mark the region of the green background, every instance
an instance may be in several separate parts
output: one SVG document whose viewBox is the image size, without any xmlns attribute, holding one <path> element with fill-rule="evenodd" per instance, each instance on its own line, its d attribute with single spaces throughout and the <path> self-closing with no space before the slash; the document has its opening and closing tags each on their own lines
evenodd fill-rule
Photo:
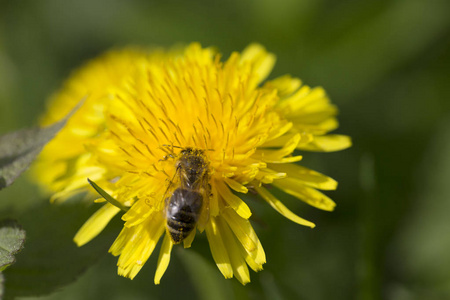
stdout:
<svg viewBox="0 0 450 300">
<path fill-rule="evenodd" d="M 198 40 L 204 46 L 216 46 L 227 56 L 231 51 L 240 50 L 253 41 L 261 43 L 278 56 L 271 78 L 288 73 L 301 78 L 309 86 L 323 86 L 340 110 L 340 127 L 335 133 L 351 135 L 354 145 L 349 150 L 333 153 L 305 153 L 302 163 L 339 180 L 339 190 L 327 193 L 338 203 L 333 213 L 316 210 L 290 197 L 283 199 L 286 205 L 301 216 L 318 224 L 313 230 L 295 224 L 285 219 L 256 198 L 247 199 L 256 216 L 255 227 L 265 249 L 268 261 L 263 272 L 251 274 L 252 282 L 243 288 L 235 279 L 224 280 L 214 265 L 204 236 L 197 238 L 191 250 L 174 249 L 173 258 L 160 286 L 152 285 L 157 255 L 153 256 L 134 281 L 116 276 L 116 259 L 105 252 L 120 228 L 120 222 L 111 225 L 108 232 L 98 241 L 79 249 L 73 246 L 71 240 L 77 229 L 95 208 L 83 206 L 74 213 L 68 208 L 49 208 L 36 187 L 23 177 L 12 186 L 0 192 L 1 215 L 23 215 L 21 222 L 31 235 L 16 264 L 27 260 L 27 247 L 33 247 L 33 235 L 42 247 L 37 253 L 50 255 L 53 259 L 28 258 L 37 266 L 35 271 L 47 274 L 46 266 L 57 263 L 53 268 L 61 270 L 73 268 L 81 254 L 92 266 L 75 281 L 40 299 L 394 299 L 450 299 L 450 64 L 450 0 L 353 1 L 319 0 L 182 1 L 96 0 L 63 1 L 59 0 L 24 0 L 20 1 L 0 1 L 0 133 L 37 124 L 37 117 L 44 111 L 45 101 L 61 84 L 74 68 L 108 49 L 132 44 L 169 46 Z M 52 281 L 42 274 L 42 281 Z"/>
</svg>

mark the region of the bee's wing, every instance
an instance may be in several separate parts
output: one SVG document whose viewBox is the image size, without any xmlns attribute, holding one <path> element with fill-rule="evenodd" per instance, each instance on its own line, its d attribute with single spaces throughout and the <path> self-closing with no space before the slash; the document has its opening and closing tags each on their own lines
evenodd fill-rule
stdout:
<svg viewBox="0 0 450 300">
<path fill-rule="evenodd" d="M 202 207 L 197 224 L 197 227 L 200 232 L 203 232 L 209 219 L 209 212 L 211 193 L 211 187 L 209 183 L 209 179 L 206 175 L 205 178 L 202 178 L 202 183 L 201 192 L 203 196 L 203 200 Z"/>
<path fill-rule="evenodd" d="M 166 187 L 160 202 L 164 207 L 163 211 L 165 211 L 166 206 L 167 202 L 176 188 L 179 186 L 180 182 L 180 172 L 178 168 L 176 168 L 173 176 L 171 180 L 167 179 L 165 185 Z M 146 200 L 146 202 L 149 206 L 153 206 L 154 205 L 148 202 L 150 200 Z"/>
<path fill-rule="evenodd" d="M 179 167 L 175 169 L 175 172 L 171 180 L 168 182 L 166 190 L 163 196 L 162 200 L 163 200 L 165 204 L 171 196 L 175 189 L 180 186 L 181 182 L 181 170 Z"/>
</svg>

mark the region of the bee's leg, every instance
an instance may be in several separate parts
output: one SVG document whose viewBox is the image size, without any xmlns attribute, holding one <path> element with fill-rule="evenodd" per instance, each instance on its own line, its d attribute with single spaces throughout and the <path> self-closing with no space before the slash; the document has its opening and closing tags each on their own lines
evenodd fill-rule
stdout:
<svg viewBox="0 0 450 300">
<path fill-rule="evenodd" d="M 166 161 L 170 158 L 172 158 L 172 159 L 176 157 L 171 153 L 162 157 L 164 158 L 159 160 L 160 161 Z"/>
<path fill-rule="evenodd" d="M 163 159 L 158 160 L 160 161 L 165 161 L 169 159 L 170 158 L 175 158 L 176 156 L 173 150 L 174 146 L 172 145 L 164 144 L 157 148 L 162 150 L 168 154 L 164 156 Z"/>
</svg>

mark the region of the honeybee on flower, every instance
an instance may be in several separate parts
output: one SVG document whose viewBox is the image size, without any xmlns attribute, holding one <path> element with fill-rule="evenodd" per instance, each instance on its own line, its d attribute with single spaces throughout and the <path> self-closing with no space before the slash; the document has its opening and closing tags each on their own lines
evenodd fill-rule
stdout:
<svg viewBox="0 0 450 300">
<path fill-rule="evenodd" d="M 165 204 L 164 212 L 166 220 L 166 231 L 169 235 L 172 243 L 176 244 L 180 243 L 189 237 L 193 238 L 197 224 L 200 220 L 199 228 L 204 228 L 208 219 L 208 204 L 206 202 L 209 198 L 209 177 L 208 164 L 203 150 L 187 148 L 182 150 L 176 163 L 176 172 L 169 186 L 174 186 L 173 190 L 167 197 L 163 197 Z M 175 185 L 174 180 L 177 182 Z"/>
<path fill-rule="evenodd" d="M 113 217 L 126 207 L 126 212 L 120 215 L 125 225 L 109 251 L 118 257 L 118 274 L 134 279 L 154 250 L 159 240 L 163 238 L 154 281 L 158 284 L 169 264 L 173 244 L 182 243 L 184 247 L 190 247 L 197 233 L 206 233 L 214 261 L 225 278 L 236 277 L 243 285 L 250 281 L 249 268 L 258 272 L 266 261 L 263 247 L 250 222 L 251 208 L 239 197 L 252 189 L 277 211 L 294 222 L 310 227 L 314 224 L 294 214 L 265 187 L 270 184 L 319 209 L 333 210 L 335 202 L 317 190 L 334 190 L 338 184 L 333 179 L 297 164 L 302 158 L 296 151 L 335 151 L 344 149 L 352 145 L 349 136 L 327 134 L 338 127 L 336 106 L 332 105 L 322 88 L 311 88 L 288 75 L 264 82 L 275 64 L 275 56 L 257 44 L 250 45 L 241 53 L 235 52 L 224 62 L 218 52 L 195 43 L 180 49 L 166 50 L 128 49 L 110 52 L 92 61 L 72 75 L 61 91 L 54 95 L 42 120 L 43 125 L 57 121 L 74 107 L 81 98 L 88 95 L 84 103 L 54 140 L 47 145 L 34 169 L 38 181 L 53 193 L 52 201 L 60 202 L 77 193 L 88 190 L 93 193 L 86 179 L 90 178 L 120 204 L 115 206 L 101 198 L 102 206 L 80 229 L 73 240 L 81 247 L 98 235 Z"/>
</svg>

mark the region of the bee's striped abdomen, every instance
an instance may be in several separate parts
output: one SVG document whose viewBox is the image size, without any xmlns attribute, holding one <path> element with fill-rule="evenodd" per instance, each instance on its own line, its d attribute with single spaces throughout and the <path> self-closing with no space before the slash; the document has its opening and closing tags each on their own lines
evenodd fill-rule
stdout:
<svg viewBox="0 0 450 300">
<path fill-rule="evenodd" d="M 199 192 L 188 189 L 179 188 L 174 191 L 172 195 L 168 200 L 166 207 L 166 223 L 168 231 L 175 245 L 180 243 L 195 229 L 203 201 L 203 197 Z"/>
</svg>

